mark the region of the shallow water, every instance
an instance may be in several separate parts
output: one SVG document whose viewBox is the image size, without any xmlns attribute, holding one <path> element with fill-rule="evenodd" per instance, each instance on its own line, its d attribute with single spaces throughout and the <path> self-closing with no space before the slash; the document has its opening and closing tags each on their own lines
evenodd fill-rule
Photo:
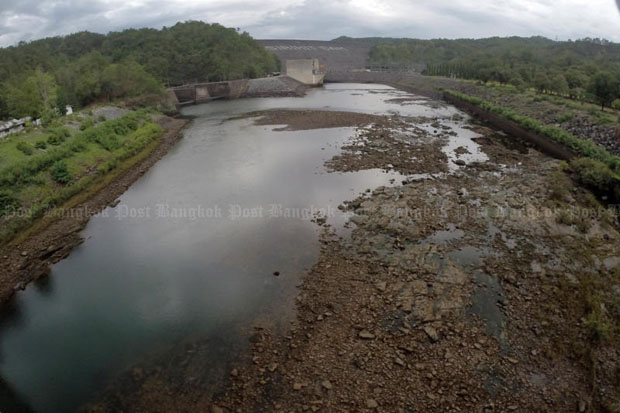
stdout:
<svg viewBox="0 0 620 413">
<path fill-rule="evenodd" d="M 93 218 L 83 232 L 86 241 L 65 260 L 54 266 L 50 278 L 19 293 L 0 321 L 0 394 L 0 410 L 22 403 L 39 412 L 67 412 L 94 398 L 105 385 L 127 369 L 171 352 L 190 338 L 212 343 L 204 374 L 224 369 L 244 348 L 253 321 L 259 316 L 273 321 L 276 327 L 289 321 L 294 293 L 303 273 L 314 263 L 319 253 L 318 226 L 309 220 L 316 211 L 326 214 L 330 223 L 340 228 L 347 218 L 336 207 L 367 189 L 403 180 L 397 173 L 372 170 L 349 173 L 327 173 L 323 165 L 355 131 L 351 127 L 304 131 L 272 132 L 273 126 L 254 126 L 251 119 L 227 120 L 237 114 L 273 108 L 298 108 L 354 111 L 377 114 L 397 113 L 410 116 L 450 117 L 459 111 L 446 105 L 435 109 L 421 103 L 400 105 L 385 100 L 411 95 L 380 85 L 339 84 L 311 90 L 306 98 L 273 98 L 221 101 L 185 108 L 183 113 L 196 117 L 185 131 L 183 139 L 121 197 L 119 205 Z"/>
</svg>

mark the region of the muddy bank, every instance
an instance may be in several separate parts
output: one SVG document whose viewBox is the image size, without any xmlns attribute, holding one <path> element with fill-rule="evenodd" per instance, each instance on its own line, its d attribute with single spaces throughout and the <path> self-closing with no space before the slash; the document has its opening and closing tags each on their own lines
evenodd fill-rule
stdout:
<svg viewBox="0 0 620 413">
<path fill-rule="evenodd" d="M 82 243 L 82 239 L 79 233 L 87 224 L 91 216 L 96 214 L 112 203 L 135 181 L 141 176 L 167 152 L 176 143 L 180 132 L 188 121 L 184 120 L 162 117 L 158 123 L 166 130 L 160 144 L 143 160 L 139 162 L 128 170 L 124 171 L 109 184 L 91 198 L 63 213 L 61 217 L 54 221 L 48 226 L 29 235 L 18 243 L 12 242 L 0 247 L 0 255 L 2 259 L 0 266 L 0 305 L 4 304 L 17 291 L 24 288 L 29 283 L 49 274 L 50 266 L 68 256 L 73 248 Z"/>
<path fill-rule="evenodd" d="M 430 174 L 448 171 L 447 155 L 440 149 L 447 144 L 448 136 L 453 136 L 457 134 L 436 119 L 420 117 L 386 116 L 347 112 L 311 110 L 270 110 L 250 113 L 244 117 L 255 118 L 255 125 L 286 125 L 272 129 L 276 131 L 286 131 L 344 127 L 357 127 L 354 136 L 341 148 L 342 153 L 325 163 L 329 171 L 349 172 L 364 169 L 383 169 L 396 171 L 402 174 Z M 426 129 L 420 124 L 427 124 Z"/>
<path fill-rule="evenodd" d="M 350 112 L 310 110 L 269 110 L 263 111 L 250 112 L 242 118 L 258 118 L 253 122 L 257 125 L 285 125 L 284 127 L 276 128 L 273 131 L 283 131 L 306 130 L 328 128 L 361 126 L 375 123 L 386 124 L 386 118 L 381 116 Z"/>
</svg>

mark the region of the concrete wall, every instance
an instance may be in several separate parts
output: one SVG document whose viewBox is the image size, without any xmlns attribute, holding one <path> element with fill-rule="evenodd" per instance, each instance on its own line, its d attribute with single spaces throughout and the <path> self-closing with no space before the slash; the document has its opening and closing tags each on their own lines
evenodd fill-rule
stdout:
<svg viewBox="0 0 620 413">
<path fill-rule="evenodd" d="M 203 83 L 181 86 L 168 89 L 168 93 L 173 95 L 172 100 L 176 103 L 177 107 L 194 104 L 203 103 L 216 99 L 233 99 L 247 97 L 286 96 L 303 96 L 307 87 L 300 82 L 287 76 L 272 77 L 257 79 L 244 79 L 220 82 Z"/>
<path fill-rule="evenodd" d="M 285 65 L 285 74 L 290 77 L 306 85 L 315 86 L 323 83 L 324 74 L 321 70 L 318 59 L 297 59 L 295 60 L 286 60 Z"/>
</svg>

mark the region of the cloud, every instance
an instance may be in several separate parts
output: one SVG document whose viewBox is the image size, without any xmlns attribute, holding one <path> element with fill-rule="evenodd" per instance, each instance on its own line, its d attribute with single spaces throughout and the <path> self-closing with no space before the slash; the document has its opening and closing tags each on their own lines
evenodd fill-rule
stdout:
<svg viewBox="0 0 620 413">
<path fill-rule="evenodd" d="M 330 39 L 341 35 L 433 38 L 478 37 L 518 35 L 523 36 L 540 35 L 561 39 L 589 37 L 601 37 L 620 42 L 620 15 L 612 0 L 567 0 L 560 2 L 552 0 L 481 0 L 474 2 L 459 0 L 200 0 L 33 0 L 0 0 L 0 46 L 12 45 L 19 41 L 66 34 L 86 30 L 103 33 L 129 28 L 170 26 L 179 21 L 194 20 L 217 22 L 230 27 L 239 27 L 258 38 Z"/>
</svg>

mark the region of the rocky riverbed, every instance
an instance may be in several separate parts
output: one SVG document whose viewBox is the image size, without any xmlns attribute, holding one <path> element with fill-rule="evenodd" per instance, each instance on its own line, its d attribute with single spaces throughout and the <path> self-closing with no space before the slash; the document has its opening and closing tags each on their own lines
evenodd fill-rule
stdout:
<svg viewBox="0 0 620 413">
<path fill-rule="evenodd" d="M 354 213 L 350 238 L 338 238 L 328 224 L 324 224 L 322 257 L 305 278 L 297 301 L 298 317 L 290 332 L 282 339 L 261 328 L 256 329 L 253 364 L 232 369 L 228 391 L 215 397 L 215 411 L 567 411 L 593 411 L 619 403 L 614 373 L 619 351 L 611 345 L 595 344 L 585 322 L 589 311 L 583 297 L 584 283 L 605 280 L 617 291 L 620 242 L 610 219 L 587 192 L 564 180 L 563 202 L 557 202 L 558 162 L 530 149 L 527 153 L 504 146 L 493 131 L 481 126 L 475 126 L 481 151 L 489 157 L 487 162 L 462 163 L 450 174 L 444 154 L 437 150 L 451 130 L 447 128 L 437 133 L 410 133 L 407 144 L 397 138 L 408 120 L 394 117 L 361 128 L 339 155 L 326 164 L 335 172 L 375 167 L 398 170 L 408 175 L 426 172 L 429 176 L 409 178 L 396 187 L 380 187 L 341 207 Z M 563 219 L 568 204 L 590 212 L 578 224 Z"/>
</svg>

